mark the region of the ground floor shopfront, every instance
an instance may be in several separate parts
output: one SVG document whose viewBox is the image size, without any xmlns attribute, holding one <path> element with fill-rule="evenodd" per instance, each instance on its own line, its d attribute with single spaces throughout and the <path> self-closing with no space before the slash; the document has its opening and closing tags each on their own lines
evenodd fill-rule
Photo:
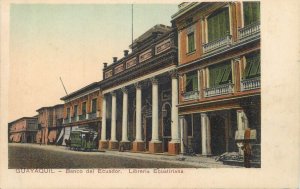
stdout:
<svg viewBox="0 0 300 189">
<path fill-rule="evenodd" d="M 55 141 L 55 144 L 58 145 L 67 145 L 66 142 L 70 139 L 70 135 L 72 131 L 76 131 L 80 130 L 91 131 L 98 133 L 98 135 L 94 136 L 94 139 L 92 139 L 98 143 L 99 139 L 100 125 L 100 120 L 96 119 L 98 120 L 89 120 L 71 123 L 70 124 L 66 124 L 62 127 L 60 127 L 57 131 L 57 137 Z"/>
<path fill-rule="evenodd" d="M 103 89 L 103 100 L 102 117 L 107 119 L 102 120 L 101 137 L 99 149 L 105 149 L 116 150 L 120 148 L 137 152 L 163 153 L 178 154 L 180 149 L 180 134 L 178 122 L 178 82 L 177 73 L 172 69 L 168 69 L 149 74 L 130 82 L 122 84 L 110 89 Z"/>
<path fill-rule="evenodd" d="M 185 153 L 188 151 L 192 151 L 198 154 L 210 156 L 217 156 L 227 152 L 240 152 L 242 155 L 241 144 L 235 141 L 235 137 L 236 131 L 241 131 L 248 128 L 256 131 L 256 141 L 253 141 L 252 145 L 260 154 L 261 132 L 261 121 L 260 96 L 255 97 L 253 97 L 231 100 L 224 102 L 212 103 L 210 104 L 194 105 L 187 107 L 180 107 L 179 109 L 180 113 L 179 120 L 182 139 L 181 144 L 181 153 Z"/>
<path fill-rule="evenodd" d="M 34 143 L 36 139 L 36 133 L 38 132 L 34 131 L 26 131 L 22 132 L 17 132 L 11 133 L 9 138 L 10 140 L 10 142 L 19 143 Z"/>
</svg>

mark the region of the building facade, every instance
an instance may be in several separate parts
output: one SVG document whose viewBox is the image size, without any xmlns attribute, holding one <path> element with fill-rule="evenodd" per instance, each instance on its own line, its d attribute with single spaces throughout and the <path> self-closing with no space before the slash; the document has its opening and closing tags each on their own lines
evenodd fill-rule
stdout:
<svg viewBox="0 0 300 189">
<path fill-rule="evenodd" d="M 235 142 L 235 135 L 236 131 L 242 131 L 248 128 L 256 131 L 257 139 L 253 147 L 260 149 L 261 133 L 261 114 L 260 101 L 261 97 L 260 72 L 260 6 L 259 2 L 192 2 L 194 3 L 180 3 L 178 12 L 172 16 L 172 22 L 176 26 L 178 33 L 178 47 L 179 51 L 178 55 L 179 91 L 179 121 L 182 135 L 181 148 L 181 152 L 191 148 L 194 152 L 204 155 L 219 155 L 225 152 L 241 151 L 241 144 Z"/>
<path fill-rule="evenodd" d="M 93 131 L 96 131 L 99 135 L 101 130 L 101 118 L 102 98 L 98 82 L 95 82 L 82 88 L 68 95 L 60 98 L 65 102 L 63 110 L 63 128 L 59 136 L 57 141 L 59 144 L 66 145 L 66 140 L 69 140 L 70 135 L 71 131 L 82 129 Z M 99 141 L 99 136 L 93 139 L 95 140 Z"/>
<path fill-rule="evenodd" d="M 177 107 L 178 99 L 178 82 L 176 69 L 177 65 L 177 32 L 170 27 L 163 25 L 156 25 L 135 40 L 131 46 L 133 52 L 129 54 L 127 50 L 124 51 L 124 57 L 119 60 L 114 56 L 113 63 L 108 66 L 105 64 L 103 71 L 103 79 L 100 83 L 103 97 L 102 126 L 100 145 L 99 149 L 107 149 L 114 150 L 121 147 L 125 150 L 131 150 L 135 152 L 146 152 L 155 153 L 168 152 L 175 155 L 179 150 L 180 142 L 178 123 L 178 111 Z"/>
<path fill-rule="evenodd" d="M 23 117 L 21 118 L 9 123 L 9 142 L 18 143 L 34 143 L 36 139 L 36 134 L 38 129 L 37 118 L 38 117 Z"/>
<path fill-rule="evenodd" d="M 46 144 L 55 144 L 56 142 L 57 137 L 62 127 L 63 115 L 63 104 L 57 104 L 57 105 L 49 107 L 43 107 L 37 110 L 38 114 L 38 126 L 39 130 L 36 137 L 36 141 L 37 143 Z"/>
</svg>

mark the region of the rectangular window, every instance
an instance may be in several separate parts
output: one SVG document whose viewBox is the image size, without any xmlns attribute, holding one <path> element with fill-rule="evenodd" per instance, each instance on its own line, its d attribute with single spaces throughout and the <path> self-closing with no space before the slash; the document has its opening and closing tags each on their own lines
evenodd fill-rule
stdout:
<svg viewBox="0 0 300 189">
<path fill-rule="evenodd" d="M 70 108 L 67 108 L 67 118 L 71 117 L 70 116 Z"/>
<path fill-rule="evenodd" d="M 215 87 L 224 84 L 230 83 L 232 80 L 232 74 L 231 63 L 229 60 L 228 62 L 222 63 L 223 64 L 213 66 L 209 68 L 209 86 L 211 87 Z"/>
<path fill-rule="evenodd" d="M 260 2 L 243 2 L 244 19 L 244 26 L 246 26 L 253 23 L 258 22 L 260 19 Z"/>
<path fill-rule="evenodd" d="M 194 36 L 194 32 L 190 33 L 188 35 L 188 53 L 190 53 L 194 51 L 195 51 L 195 43 Z"/>
<path fill-rule="evenodd" d="M 75 105 L 74 108 L 74 117 L 77 117 L 78 113 L 78 105 Z"/>
<path fill-rule="evenodd" d="M 229 9 L 228 8 L 224 8 L 219 11 L 209 16 L 207 20 L 208 34 L 208 42 L 210 42 L 221 38 L 226 36 L 226 35 L 230 33 L 229 11 Z"/>
<path fill-rule="evenodd" d="M 253 53 L 246 56 L 245 55 L 246 63 L 246 67 L 244 71 L 243 78 L 246 79 L 257 77 L 261 76 L 260 75 L 260 53 Z"/>
<path fill-rule="evenodd" d="M 85 115 L 86 113 L 86 102 L 83 102 L 82 105 L 82 115 Z"/>
<path fill-rule="evenodd" d="M 193 71 L 186 74 L 186 83 L 185 87 L 186 85 L 185 91 L 188 92 L 194 91 L 198 91 L 198 76 L 197 71 Z"/>
<path fill-rule="evenodd" d="M 97 107 L 97 99 L 96 98 L 92 100 L 92 113 L 96 113 Z"/>
</svg>

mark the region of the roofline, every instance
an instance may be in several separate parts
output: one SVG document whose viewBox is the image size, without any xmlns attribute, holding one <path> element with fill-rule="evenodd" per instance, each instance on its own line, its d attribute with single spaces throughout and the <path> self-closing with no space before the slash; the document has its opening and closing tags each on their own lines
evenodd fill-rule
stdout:
<svg viewBox="0 0 300 189">
<path fill-rule="evenodd" d="M 199 5 L 203 4 L 205 2 L 192 2 L 188 5 L 187 5 L 181 9 L 176 12 L 176 13 L 171 16 L 171 21 L 175 21 L 174 20 L 179 18 L 180 17 L 185 14 L 192 9 L 198 6 Z"/>
<path fill-rule="evenodd" d="M 63 106 L 65 104 L 55 104 L 57 105 L 49 106 L 42 107 L 36 110 L 37 112 L 43 109 L 54 108 L 59 106 Z"/>
<path fill-rule="evenodd" d="M 99 87 L 100 89 L 99 82 L 94 82 L 81 88 L 59 99 L 64 101 L 71 98 L 75 96 L 75 97 L 86 91 L 90 90 L 88 89 L 93 89 Z"/>
<path fill-rule="evenodd" d="M 11 125 L 12 124 L 16 122 L 20 121 L 24 119 L 36 119 L 36 120 L 39 118 L 35 117 L 29 117 L 25 116 L 27 117 L 22 117 L 8 123 L 9 124 Z"/>
</svg>

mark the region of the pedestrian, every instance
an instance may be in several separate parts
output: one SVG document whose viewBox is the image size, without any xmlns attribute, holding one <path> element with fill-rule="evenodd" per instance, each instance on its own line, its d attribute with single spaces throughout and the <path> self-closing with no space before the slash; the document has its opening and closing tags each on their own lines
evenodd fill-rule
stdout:
<svg viewBox="0 0 300 189">
<path fill-rule="evenodd" d="M 244 152 L 244 165 L 246 168 L 250 168 L 251 167 L 251 163 L 250 160 L 251 162 L 251 157 L 252 153 L 251 150 L 251 146 L 249 142 L 250 141 L 245 141 L 244 140 L 242 149 Z"/>
<path fill-rule="evenodd" d="M 40 142 L 40 146 L 42 143 L 42 138 L 40 138 L 39 140 Z"/>
</svg>

